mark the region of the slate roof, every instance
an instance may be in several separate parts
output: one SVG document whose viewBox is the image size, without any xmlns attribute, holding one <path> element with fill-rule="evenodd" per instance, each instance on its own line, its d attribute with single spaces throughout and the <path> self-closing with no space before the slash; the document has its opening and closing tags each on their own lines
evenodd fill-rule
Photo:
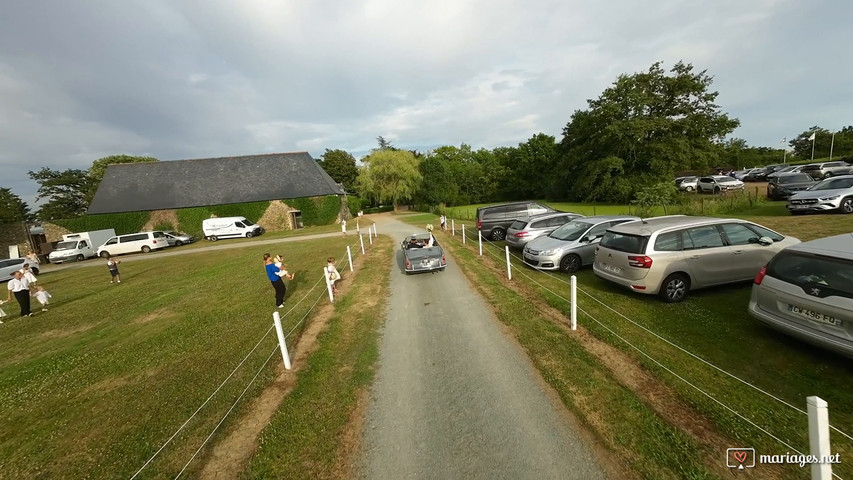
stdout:
<svg viewBox="0 0 853 480">
<path fill-rule="evenodd" d="M 344 191 L 320 166 L 307 152 L 295 152 L 245 156 L 109 165 L 88 210 L 88 214 L 95 214 L 170 209 L 329 195 L 343 195 Z"/>
</svg>

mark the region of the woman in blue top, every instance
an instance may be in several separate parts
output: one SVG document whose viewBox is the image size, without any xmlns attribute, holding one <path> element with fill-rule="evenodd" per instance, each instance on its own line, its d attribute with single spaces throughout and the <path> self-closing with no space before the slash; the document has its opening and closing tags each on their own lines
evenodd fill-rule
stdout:
<svg viewBox="0 0 853 480">
<path fill-rule="evenodd" d="M 284 266 L 280 268 L 274 264 L 273 259 L 269 253 L 265 253 L 264 258 L 265 268 L 268 278 L 271 282 L 276 294 L 276 302 L 277 308 L 282 308 L 284 305 L 284 299 L 286 292 L 286 287 L 283 281 L 282 277 L 286 277 L 292 280 L 294 276 L 288 273 Z"/>
</svg>

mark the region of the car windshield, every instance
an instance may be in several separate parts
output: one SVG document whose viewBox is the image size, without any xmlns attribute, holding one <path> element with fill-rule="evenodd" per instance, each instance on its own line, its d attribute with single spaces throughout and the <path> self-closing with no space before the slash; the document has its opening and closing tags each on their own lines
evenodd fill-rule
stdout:
<svg viewBox="0 0 853 480">
<path fill-rule="evenodd" d="M 76 248 L 77 242 L 75 241 L 66 241 L 62 242 L 59 242 L 54 250 L 65 250 L 72 249 Z"/>
<path fill-rule="evenodd" d="M 736 179 L 729 177 L 713 177 L 720 183 L 736 183 L 737 181 Z"/>
<path fill-rule="evenodd" d="M 849 177 L 847 178 L 831 178 L 821 181 L 813 186 L 808 190 L 829 190 L 850 188 L 853 187 L 853 177 Z"/>
<path fill-rule="evenodd" d="M 592 224 L 580 221 L 571 221 L 556 229 L 548 235 L 549 237 L 565 241 L 574 241 L 580 238 L 588 229 L 592 227 Z"/>
<path fill-rule="evenodd" d="M 791 183 L 808 182 L 813 180 L 809 175 L 805 174 L 791 174 L 793 175 L 780 176 L 778 179 L 778 183 L 783 184 Z"/>
<path fill-rule="evenodd" d="M 254 223 L 250 221 L 246 220 L 243 220 L 243 224 L 247 226 L 251 226 L 255 224 Z"/>
</svg>

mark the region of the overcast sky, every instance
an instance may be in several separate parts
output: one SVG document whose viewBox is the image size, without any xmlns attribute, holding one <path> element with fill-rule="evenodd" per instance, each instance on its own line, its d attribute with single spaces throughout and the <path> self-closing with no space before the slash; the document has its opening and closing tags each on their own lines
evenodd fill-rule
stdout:
<svg viewBox="0 0 853 480">
<path fill-rule="evenodd" d="M 636 0 L 571 1 L 517 0 L 377 0 L 365 1 L 219 0 L 4 1 L 0 22 L 0 185 L 9 188 L 32 206 L 38 185 L 27 177 L 27 170 L 88 168 L 95 159 L 114 154 L 146 155 L 165 160 L 300 151 L 319 157 L 327 149 L 345 149 L 360 159 L 382 135 L 397 147 L 422 150 L 441 145 L 469 144 L 476 148 L 515 145 L 540 132 L 559 137 L 574 110 L 587 108 L 586 99 L 596 98 L 621 74 L 646 70 L 657 60 L 667 69 L 680 59 L 713 76 L 721 109 L 742 122 L 734 134 L 755 146 L 777 146 L 815 124 L 833 130 L 852 123 L 853 42 L 849 36 L 853 3 L 841 0 L 809 1 L 763 0 L 738 1 Z"/>
</svg>

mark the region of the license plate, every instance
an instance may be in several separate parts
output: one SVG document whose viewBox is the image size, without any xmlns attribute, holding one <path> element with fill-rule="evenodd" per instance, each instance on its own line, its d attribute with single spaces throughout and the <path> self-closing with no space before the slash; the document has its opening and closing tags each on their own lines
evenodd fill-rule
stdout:
<svg viewBox="0 0 853 480">
<path fill-rule="evenodd" d="M 843 321 L 834 317 L 797 306 L 789 304 L 788 307 L 788 311 L 815 322 L 827 324 L 840 327 Z"/>
<path fill-rule="evenodd" d="M 603 270 L 618 274 L 622 272 L 622 268 L 611 265 L 602 263 L 603 264 L 600 264 Z"/>
<path fill-rule="evenodd" d="M 808 208 L 808 205 L 792 205 L 792 209 L 804 209 Z"/>
</svg>

